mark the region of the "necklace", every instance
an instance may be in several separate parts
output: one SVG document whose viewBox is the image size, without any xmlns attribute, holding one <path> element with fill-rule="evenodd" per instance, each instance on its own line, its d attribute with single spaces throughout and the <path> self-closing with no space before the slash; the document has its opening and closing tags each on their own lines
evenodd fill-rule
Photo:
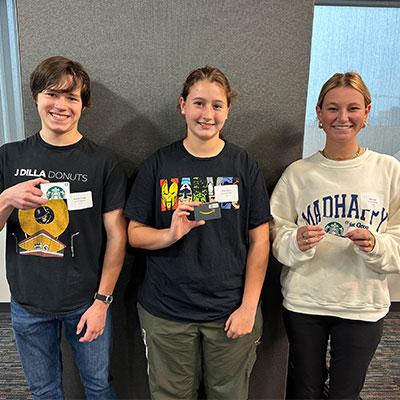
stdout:
<svg viewBox="0 0 400 400">
<path fill-rule="evenodd" d="M 325 150 L 326 149 L 321 150 L 320 152 L 325 158 L 336 161 L 341 161 L 354 159 L 360 156 L 365 150 L 365 148 L 360 146 L 358 146 L 357 150 L 352 156 L 347 158 L 339 157 L 334 158 L 329 156 L 328 155 Z"/>
</svg>

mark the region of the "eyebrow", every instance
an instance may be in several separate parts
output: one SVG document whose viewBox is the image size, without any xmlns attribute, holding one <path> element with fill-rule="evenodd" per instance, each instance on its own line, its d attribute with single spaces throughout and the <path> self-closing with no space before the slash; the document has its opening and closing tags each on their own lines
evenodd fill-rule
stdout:
<svg viewBox="0 0 400 400">
<path fill-rule="evenodd" d="M 334 102 L 330 102 L 325 104 L 327 105 L 325 106 L 334 105 L 336 106 L 339 105 L 338 103 Z M 355 105 L 359 106 L 361 103 L 355 102 L 351 102 L 353 103 L 349 103 L 348 106 L 352 106 Z"/>
<path fill-rule="evenodd" d="M 79 97 L 79 94 L 77 93 L 73 93 L 78 89 L 72 90 L 70 89 L 72 88 L 67 88 L 63 89 L 59 88 L 47 88 L 43 90 L 46 91 L 58 93 L 64 93 L 75 97 Z"/>
<path fill-rule="evenodd" d="M 198 100 L 206 101 L 205 100 L 205 99 L 201 97 L 196 97 L 192 99 L 193 101 Z M 222 100 L 216 99 L 218 100 L 213 101 L 216 103 L 220 103 L 225 104 L 226 102 Z"/>
</svg>

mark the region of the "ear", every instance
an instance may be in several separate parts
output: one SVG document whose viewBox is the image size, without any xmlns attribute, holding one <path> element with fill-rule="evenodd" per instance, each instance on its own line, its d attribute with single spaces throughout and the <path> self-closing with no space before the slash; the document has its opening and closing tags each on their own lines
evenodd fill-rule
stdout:
<svg viewBox="0 0 400 400">
<path fill-rule="evenodd" d="M 369 113 L 371 110 L 371 104 L 370 104 L 366 107 L 365 116 L 367 117 Z"/>
<path fill-rule="evenodd" d="M 183 115 L 185 115 L 185 101 L 182 96 L 179 99 L 179 104 L 182 116 Z"/>
<path fill-rule="evenodd" d="M 318 120 L 322 119 L 321 118 L 321 108 L 318 106 L 316 106 L 316 112 Z"/>
<path fill-rule="evenodd" d="M 227 111 L 226 117 L 225 121 L 227 121 L 229 116 L 230 108 L 230 106 L 228 106 Z"/>
</svg>

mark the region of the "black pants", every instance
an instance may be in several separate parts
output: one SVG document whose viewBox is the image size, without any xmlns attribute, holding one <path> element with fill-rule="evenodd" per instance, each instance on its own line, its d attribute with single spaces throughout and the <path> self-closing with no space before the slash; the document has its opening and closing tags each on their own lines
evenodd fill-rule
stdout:
<svg viewBox="0 0 400 400">
<path fill-rule="evenodd" d="M 289 361 L 288 376 L 287 399 L 317 399 L 328 398 L 324 394 L 324 385 L 329 375 L 329 399 L 358 399 L 364 383 L 368 367 L 371 361 L 382 336 L 383 326 L 383 318 L 376 322 L 369 322 L 344 319 L 336 317 L 302 314 L 289 311 L 284 309 L 284 321 L 289 341 Z M 330 339 L 330 361 L 328 370 L 326 356 L 329 337 Z"/>
</svg>

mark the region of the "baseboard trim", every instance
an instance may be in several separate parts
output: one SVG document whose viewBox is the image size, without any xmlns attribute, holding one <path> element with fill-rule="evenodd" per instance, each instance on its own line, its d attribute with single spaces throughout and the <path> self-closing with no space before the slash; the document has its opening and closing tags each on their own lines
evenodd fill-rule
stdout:
<svg viewBox="0 0 400 400">
<path fill-rule="evenodd" d="M 0 302 L 0 312 L 10 312 L 10 303 L 8 302 Z"/>
<path fill-rule="evenodd" d="M 392 302 L 391 304 L 390 311 L 400 312 L 400 302 Z"/>
</svg>

